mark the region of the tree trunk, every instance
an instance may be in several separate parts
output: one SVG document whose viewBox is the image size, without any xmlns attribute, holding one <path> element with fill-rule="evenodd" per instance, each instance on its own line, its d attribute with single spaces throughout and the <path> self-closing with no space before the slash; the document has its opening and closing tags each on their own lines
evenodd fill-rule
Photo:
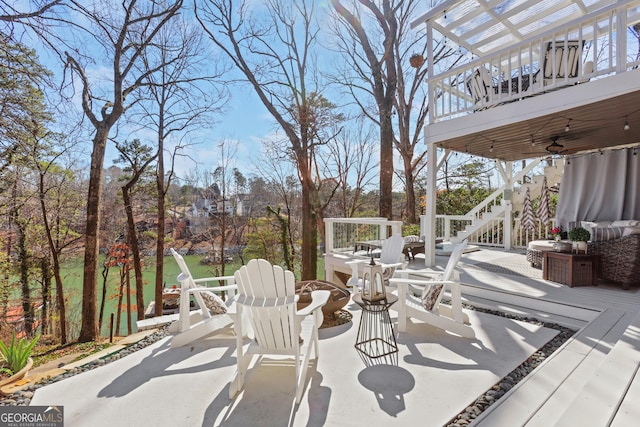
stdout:
<svg viewBox="0 0 640 427">
<path fill-rule="evenodd" d="M 116 320 L 115 335 L 120 335 L 120 329 L 122 310 L 122 303 L 125 285 L 125 275 L 129 273 L 127 273 L 127 268 L 126 264 L 120 266 L 119 270 L 120 276 L 120 282 L 118 290 L 117 302 L 116 315 Z"/>
<path fill-rule="evenodd" d="M 130 194 L 131 188 L 137 179 L 130 181 L 124 186 L 122 188 L 124 208 L 126 213 L 129 248 L 133 256 L 133 260 L 135 276 L 136 288 L 137 320 L 142 320 L 144 317 L 144 304 L 143 287 L 142 266 L 139 247 L 139 243 L 133 213 L 133 209 Z M 126 276 L 130 276 L 128 272 Z"/>
<path fill-rule="evenodd" d="M 53 265 L 53 273 L 56 284 L 56 297 L 57 309 L 59 316 L 61 344 L 67 344 L 66 315 L 64 293 L 63 283 L 60 271 L 59 250 L 53 239 L 51 227 L 49 223 L 45 201 L 44 174 L 41 173 L 39 180 L 39 194 L 41 209 L 47 240 L 51 254 Z"/>
<path fill-rule="evenodd" d="M 380 189 L 379 212 L 380 216 L 389 220 L 393 219 L 392 208 L 393 176 L 394 171 L 393 160 L 393 130 L 390 113 L 392 107 L 381 109 L 380 122 Z"/>
<path fill-rule="evenodd" d="M 404 159 L 405 182 L 406 184 L 406 222 L 409 224 L 418 224 L 416 213 L 416 197 L 415 195 L 413 169 L 411 165 L 411 159 Z"/>
<path fill-rule="evenodd" d="M 93 149 L 91 160 L 87 201 L 87 210 L 83 286 L 82 311 L 82 322 L 80 334 L 78 341 L 83 342 L 95 341 L 99 336 L 97 313 L 97 277 L 99 254 L 99 230 L 101 214 L 100 210 L 102 191 L 103 168 L 105 152 L 109 129 L 106 125 L 96 128 L 96 134 L 93 140 Z"/>
<path fill-rule="evenodd" d="M 17 217 L 15 221 L 17 227 L 18 245 L 18 253 L 20 277 L 22 304 L 23 312 L 25 321 L 24 325 L 27 336 L 32 336 L 33 330 L 33 311 L 30 298 L 29 279 L 29 273 L 28 252 L 26 242 L 26 226 L 25 221 Z M 15 213 L 16 217 L 19 215 L 16 208 Z"/>
<path fill-rule="evenodd" d="M 104 310 L 106 302 L 107 294 L 107 282 L 109 270 L 109 260 L 108 257 L 103 265 L 102 276 L 103 280 L 102 285 L 102 292 L 100 304 L 99 316 L 98 325 L 98 329 L 101 330 L 102 329 L 104 314 Z"/>
<path fill-rule="evenodd" d="M 127 327 L 128 335 L 131 335 L 133 333 L 132 328 L 131 304 L 131 285 L 130 268 L 129 264 L 125 264 L 126 278 L 125 276 L 126 284 L 126 297 L 127 311 L 126 309 L 127 315 Z"/>
<path fill-rule="evenodd" d="M 159 139 L 158 153 L 157 176 L 156 180 L 157 190 L 158 219 L 157 229 L 156 252 L 156 258 L 155 297 L 155 301 L 162 301 L 163 283 L 164 251 L 165 223 L 165 192 L 163 152 L 163 145 Z M 154 316 L 162 316 L 162 303 L 155 304 Z M 138 317 L 140 320 L 140 306 Z M 144 309 L 142 315 L 144 316 Z"/>
<path fill-rule="evenodd" d="M 41 322 L 40 326 L 43 335 L 48 333 L 50 323 L 49 318 L 51 295 L 51 281 L 50 266 L 45 256 L 40 261 L 42 284 L 42 291 L 41 300 L 42 304 L 41 317 Z"/>
</svg>

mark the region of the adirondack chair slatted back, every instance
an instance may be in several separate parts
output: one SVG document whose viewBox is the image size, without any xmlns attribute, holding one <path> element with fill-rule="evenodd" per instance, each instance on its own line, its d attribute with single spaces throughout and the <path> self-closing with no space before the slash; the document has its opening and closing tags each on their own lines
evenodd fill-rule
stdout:
<svg viewBox="0 0 640 427">
<path fill-rule="evenodd" d="M 401 235 L 397 234 L 390 237 L 383 242 L 381 250 L 380 262 L 384 264 L 392 264 L 401 261 L 404 256 L 403 252 L 404 244 L 404 239 Z"/>
<path fill-rule="evenodd" d="M 465 240 L 454 247 L 451 254 L 442 276 L 442 280 L 449 281 L 453 279 L 453 274 L 462 254 L 467 246 L 467 240 Z"/>
<path fill-rule="evenodd" d="M 245 306 L 244 310 L 248 310 L 252 328 L 254 332 L 256 341 L 263 349 L 287 350 L 296 347 L 299 333 L 295 314 L 296 310 L 295 277 L 293 273 L 276 265 L 272 266 L 268 261 L 260 259 L 254 259 L 234 273 L 239 290 L 239 297 L 247 297 L 247 301 L 260 302 L 260 305 Z"/>
<path fill-rule="evenodd" d="M 544 60 L 544 78 L 549 79 L 558 78 L 556 79 L 573 78 L 578 77 L 580 61 L 580 42 L 576 40 L 567 41 L 566 47 L 564 41 L 560 40 L 554 43 L 549 41 Z"/>
<path fill-rule="evenodd" d="M 181 271 L 177 278 L 181 284 L 180 303 L 182 307 L 190 307 L 190 293 L 187 291 L 196 287 L 196 284 L 184 259 L 181 255 L 172 248 L 170 250 Z M 202 317 L 209 318 L 212 316 L 207 308 L 204 300 L 200 294 L 196 291 L 193 295 L 199 308 L 202 309 Z M 179 322 L 183 323 L 183 329 L 187 328 L 187 325 L 189 321 L 186 310 L 181 310 L 180 318 Z"/>
</svg>

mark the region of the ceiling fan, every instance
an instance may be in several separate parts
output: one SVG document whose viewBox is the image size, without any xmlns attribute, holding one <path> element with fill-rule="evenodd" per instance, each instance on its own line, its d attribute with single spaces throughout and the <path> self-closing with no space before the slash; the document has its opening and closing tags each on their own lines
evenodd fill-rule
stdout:
<svg viewBox="0 0 640 427">
<path fill-rule="evenodd" d="M 554 155 L 558 155 L 562 154 L 567 151 L 569 151 L 564 148 L 564 145 L 558 143 L 557 141 L 559 137 L 557 136 L 553 136 L 551 137 L 552 143 L 545 148 L 546 151 L 550 154 Z"/>
</svg>

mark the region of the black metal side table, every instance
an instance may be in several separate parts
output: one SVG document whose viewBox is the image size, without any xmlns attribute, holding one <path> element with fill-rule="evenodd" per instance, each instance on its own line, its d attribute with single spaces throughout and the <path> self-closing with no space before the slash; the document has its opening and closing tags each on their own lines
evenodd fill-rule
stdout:
<svg viewBox="0 0 640 427">
<path fill-rule="evenodd" d="M 361 294 L 357 294 L 353 296 L 353 301 L 362 308 L 362 314 L 359 325 L 355 347 L 358 351 L 371 358 L 377 358 L 389 355 L 398 351 L 397 344 L 392 324 L 388 310 L 392 305 L 398 301 L 398 297 L 387 292 L 386 298 L 378 301 L 369 301 L 363 300 Z"/>
</svg>

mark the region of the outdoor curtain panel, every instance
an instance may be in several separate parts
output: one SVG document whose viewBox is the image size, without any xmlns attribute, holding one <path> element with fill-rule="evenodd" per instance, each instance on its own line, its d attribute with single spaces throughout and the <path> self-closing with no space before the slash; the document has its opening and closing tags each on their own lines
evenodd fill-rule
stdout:
<svg viewBox="0 0 640 427">
<path fill-rule="evenodd" d="M 570 156 L 566 158 L 556 213 L 556 223 L 566 230 L 570 221 L 612 221 L 619 220 L 640 219 L 640 148 L 626 148 L 628 149 L 611 150 L 585 155 Z"/>
</svg>

